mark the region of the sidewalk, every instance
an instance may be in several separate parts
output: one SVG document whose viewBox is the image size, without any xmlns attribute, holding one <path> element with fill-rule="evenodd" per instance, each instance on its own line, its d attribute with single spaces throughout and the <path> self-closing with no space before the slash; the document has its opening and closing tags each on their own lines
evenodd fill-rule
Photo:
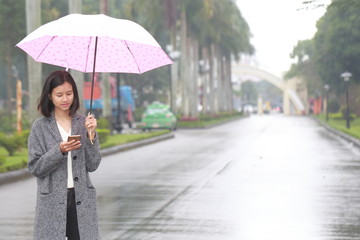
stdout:
<svg viewBox="0 0 360 240">
<path fill-rule="evenodd" d="M 123 151 L 125 151 L 146 145 L 173 138 L 175 137 L 174 133 L 171 132 L 166 134 L 146 139 L 134 142 L 123 144 L 109 148 L 103 149 L 101 151 L 102 156 L 105 156 Z M 31 177 L 32 175 L 29 173 L 27 168 L 17 170 L 4 173 L 0 173 L 0 185 L 5 184 L 24 179 Z"/>
</svg>

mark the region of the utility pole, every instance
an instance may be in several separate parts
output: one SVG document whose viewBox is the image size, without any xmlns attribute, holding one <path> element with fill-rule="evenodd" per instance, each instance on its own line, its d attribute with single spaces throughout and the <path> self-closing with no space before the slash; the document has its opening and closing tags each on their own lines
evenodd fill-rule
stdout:
<svg viewBox="0 0 360 240">
<path fill-rule="evenodd" d="M 28 110 L 30 122 L 34 121 L 39 115 L 37 110 L 38 100 L 40 98 L 42 86 L 42 64 L 36 62 L 29 56 L 27 56 L 27 71 L 29 91 L 29 108 Z M 26 0 L 26 20 L 27 34 L 29 34 L 36 29 L 41 25 L 41 0 Z"/>
</svg>

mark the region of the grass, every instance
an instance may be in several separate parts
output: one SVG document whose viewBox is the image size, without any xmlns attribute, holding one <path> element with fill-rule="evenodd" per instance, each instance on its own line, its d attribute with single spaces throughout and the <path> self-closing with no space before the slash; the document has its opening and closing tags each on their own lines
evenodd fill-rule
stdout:
<svg viewBox="0 0 360 240">
<path fill-rule="evenodd" d="M 323 114 L 317 116 L 318 119 L 327 124 L 331 127 L 349 135 L 354 137 L 358 139 L 360 139 L 360 118 L 357 118 L 351 121 L 350 124 L 350 129 L 346 128 L 346 120 L 342 119 L 328 119 L 330 120 L 326 121 L 326 116 Z"/>
<path fill-rule="evenodd" d="M 6 150 L 2 147 L 0 147 L 0 156 L 5 156 L 6 159 L 4 164 L 2 165 L 0 165 L 0 173 L 23 168 L 26 166 L 28 157 L 28 153 L 27 149 L 23 149 L 20 151 L 14 152 L 16 153 L 12 156 L 8 156 L 8 154 Z"/>
<path fill-rule="evenodd" d="M 108 137 L 107 141 L 101 144 L 101 148 L 103 149 L 115 146 L 122 144 L 133 142 L 149 138 L 162 135 L 171 132 L 168 130 L 160 130 L 162 131 L 157 131 L 145 132 L 133 134 L 129 133 L 130 134 L 120 134 L 112 135 Z"/>
<path fill-rule="evenodd" d="M 101 148 L 103 149 L 111 147 L 118 145 L 127 143 L 141 140 L 169 133 L 169 130 L 163 130 L 161 131 L 156 131 L 146 132 L 134 134 L 120 134 L 112 135 L 108 137 L 107 141 L 101 144 Z M 6 160 L 4 164 L 0 166 L 0 173 L 24 168 L 26 166 L 28 158 L 28 153 L 27 149 L 23 149 L 20 151 L 15 152 L 14 156 L 9 156 L 6 150 L 2 147 L 0 147 L 0 156 L 6 157 Z"/>
<path fill-rule="evenodd" d="M 230 113 L 232 114 L 228 114 L 216 116 L 202 116 L 198 119 L 194 120 L 181 120 L 177 123 L 177 127 L 180 128 L 204 128 L 228 121 L 234 119 L 244 116 L 240 113 Z"/>
</svg>

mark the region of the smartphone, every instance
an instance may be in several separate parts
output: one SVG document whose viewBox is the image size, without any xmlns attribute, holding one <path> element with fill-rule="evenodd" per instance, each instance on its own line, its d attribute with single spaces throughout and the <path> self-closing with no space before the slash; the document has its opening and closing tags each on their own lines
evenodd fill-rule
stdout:
<svg viewBox="0 0 360 240">
<path fill-rule="evenodd" d="M 68 136 L 68 142 L 73 140 L 78 141 L 82 140 L 81 139 L 81 135 L 70 135 L 72 136 Z"/>
</svg>

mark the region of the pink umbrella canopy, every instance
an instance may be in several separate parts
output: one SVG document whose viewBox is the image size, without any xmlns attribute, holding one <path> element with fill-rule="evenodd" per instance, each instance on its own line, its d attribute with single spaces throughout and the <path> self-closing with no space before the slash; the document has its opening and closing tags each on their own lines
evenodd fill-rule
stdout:
<svg viewBox="0 0 360 240">
<path fill-rule="evenodd" d="M 94 15 L 71 14 L 56 20 L 48 23 L 41 26 L 26 37 L 16 45 L 32 57 L 35 61 L 77 70 L 83 72 L 92 72 L 92 83 L 90 105 L 90 113 L 92 109 L 94 81 L 95 72 L 132 73 L 136 73 L 140 74 L 165 65 L 174 63 L 163 50 L 150 33 L 137 23 L 127 20 L 113 18 L 102 14 Z"/>
<path fill-rule="evenodd" d="M 16 46 L 22 49 L 36 61 L 40 62 L 72 69 L 84 72 L 102 72 L 143 73 L 148 71 L 169 64 L 174 63 L 163 50 L 151 34 L 138 24 L 129 20 L 117 19 L 102 14 L 96 15 L 71 14 L 56 20 L 45 24 L 31 33 L 20 42 Z"/>
</svg>

